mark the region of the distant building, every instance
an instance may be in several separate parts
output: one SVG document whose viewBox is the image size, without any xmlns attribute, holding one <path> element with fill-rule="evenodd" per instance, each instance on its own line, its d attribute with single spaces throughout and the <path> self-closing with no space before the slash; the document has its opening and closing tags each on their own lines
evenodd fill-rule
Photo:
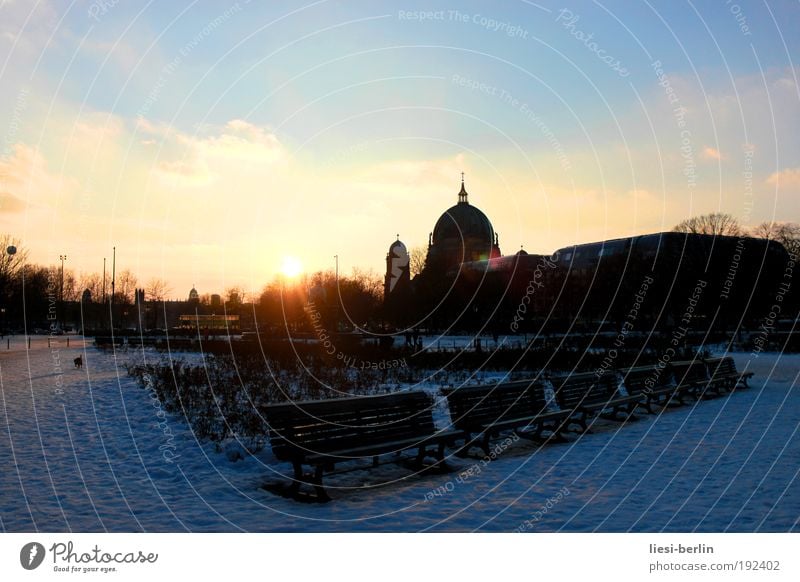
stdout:
<svg viewBox="0 0 800 582">
<path fill-rule="evenodd" d="M 188 300 L 191 303 L 199 303 L 199 294 L 195 287 L 193 286 L 189 293 Z"/>
<path fill-rule="evenodd" d="M 213 333 L 238 333 L 240 330 L 240 316 L 236 314 L 222 315 L 211 314 L 207 315 L 197 314 L 181 314 L 178 319 L 178 328 L 186 330 L 193 330 L 202 333 L 210 332 Z"/>
<path fill-rule="evenodd" d="M 400 293 L 407 289 L 410 279 L 410 257 L 406 247 L 399 239 L 399 234 L 397 239 L 390 247 L 386 257 L 386 274 L 384 284 L 384 295 L 388 296 L 397 290 Z"/>
<path fill-rule="evenodd" d="M 501 255 L 498 236 L 486 214 L 469 203 L 463 177 L 457 203 L 441 215 L 429 237 L 426 262 L 422 272 L 410 280 L 406 247 L 398 238 L 388 249 L 384 287 L 384 305 L 387 319 L 400 327 L 411 325 L 441 329 L 484 329 L 495 332 L 537 331 L 542 324 L 568 330 L 574 322 L 607 322 L 620 327 L 635 305 L 636 326 L 670 327 L 685 319 L 689 297 L 699 296 L 690 306 L 694 320 L 712 320 L 716 328 L 731 328 L 747 320 L 751 325 L 764 316 L 763 307 L 772 303 L 789 255 L 780 243 L 755 238 L 664 232 L 570 246 L 549 255 L 530 254 L 522 250 L 512 255 Z"/>
<path fill-rule="evenodd" d="M 445 211 L 437 221 L 430 236 L 425 268 L 440 273 L 456 272 L 462 263 L 468 262 L 493 259 L 501 256 L 499 245 L 499 238 L 487 216 L 478 207 L 470 205 L 462 174 L 462 181 L 457 204 Z"/>
</svg>

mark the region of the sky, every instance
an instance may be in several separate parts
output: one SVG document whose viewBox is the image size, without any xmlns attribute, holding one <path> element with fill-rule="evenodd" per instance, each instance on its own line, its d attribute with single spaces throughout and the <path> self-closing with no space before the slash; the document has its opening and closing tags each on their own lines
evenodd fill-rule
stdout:
<svg viewBox="0 0 800 582">
<path fill-rule="evenodd" d="M 528 2 L 437 2 L 318 1 L 314 2 L 76 0 L 72 2 L 0 0 L 0 232 L 19 239 L 35 264 L 56 264 L 61 253 L 75 273 L 100 272 L 116 246 L 117 270 L 129 269 L 144 283 L 155 277 L 167 280 L 172 298 L 185 297 L 193 284 L 202 293 L 221 292 L 234 285 L 255 293 L 275 276 L 289 257 L 308 272 L 333 268 L 384 271 L 386 251 L 398 234 L 409 248 L 425 245 L 439 215 L 456 202 L 463 171 L 471 201 L 491 218 L 503 252 L 549 253 L 567 245 L 668 230 L 688 216 L 718 211 L 733 214 L 746 227 L 766 221 L 800 221 L 800 33 L 800 4 L 796 1 Z"/>
</svg>

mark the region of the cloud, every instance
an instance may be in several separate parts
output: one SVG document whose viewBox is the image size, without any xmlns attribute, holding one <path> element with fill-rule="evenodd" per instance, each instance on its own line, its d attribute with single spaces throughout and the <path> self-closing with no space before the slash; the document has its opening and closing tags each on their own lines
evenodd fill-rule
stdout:
<svg viewBox="0 0 800 582">
<path fill-rule="evenodd" d="M 795 191 L 800 192 L 800 167 L 796 168 L 787 168 L 779 172 L 774 173 L 769 176 L 766 181 L 766 183 L 778 189 Z"/>
<path fill-rule="evenodd" d="M 73 191 L 76 185 L 75 181 L 67 177 L 54 175 L 49 172 L 47 162 L 39 150 L 22 143 L 14 144 L 12 155 L 0 160 L 0 191 L 3 197 L 3 210 L 14 211 L 22 210 L 26 204 L 35 207 L 44 208 L 52 206 L 52 202 Z"/>
<path fill-rule="evenodd" d="M 702 151 L 702 158 L 709 160 L 722 160 L 724 157 L 719 150 L 709 146 L 706 146 Z"/>
<path fill-rule="evenodd" d="M 277 136 L 266 128 L 238 119 L 228 122 L 214 134 L 202 136 L 186 134 L 167 127 L 155 125 L 140 119 L 137 127 L 144 132 L 163 137 L 168 158 L 157 162 L 157 176 L 171 186 L 195 188 L 201 186 L 208 186 L 214 183 L 234 181 L 246 173 L 261 173 L 274 166 L 285 165 L 290 161 L 290 155 Z"/>
<path fill-rule="evenodd" d="M 0 214 L 15 213 L 22 211 L 25 207 L 25 203 L 19 198 L 8 192 L 0 192 Z"/>
<path fill-rule="evenodd" d="M 394 160 L 376 163 L 365 167 L 360 164 L 362 170 L 356 174 L 355 180 L 363 185 L 378 185 L 382 188 L 398 188 L 403 191 L 410 187 L 417 188 L 426 188 L 434 187 L 445 193 L 455 189 L 456 193 L 460 185 L 460 172 L 467 170 L 463 154 L 459 154 L 450 158 L 429 160 Z M 353 151 L 354 161 L 359 162 L 361 159 L 359 151 Z M 467 190 L 469 191 L 469 175 L 466 176 Z M 333 167 L 339 164 L 334 162 Z"/>
<path fill-rule="evenodd" d="M 0 6 L 0 37 L 5 45 L 11 44 L 16 51 L 24 51 L 29 56 L 39 52 L 46 43 L 51 40 L 58 21 L 58 13 L 52 3 L 47 1 L 34 3 L 26 2 L 3 2 Z"/>
</svg>

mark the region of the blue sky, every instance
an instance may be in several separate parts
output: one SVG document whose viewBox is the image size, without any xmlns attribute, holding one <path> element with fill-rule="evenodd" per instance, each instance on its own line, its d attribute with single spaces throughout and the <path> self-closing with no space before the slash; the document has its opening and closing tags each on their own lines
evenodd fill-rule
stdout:
<svg viewBox="0 0 800 582">
<path fill-rule="evenodd" d="M 796 2 L 365 2 L 47 2 L 12 1 L 0 6 L 0 230 L 22 239 L 36 262 L 49 263 L 66 251 L 76 272 L 96 270 L 113 245 L 139 278 L 167 277 L 177 297 L 194 282 L 202 292 L 238 284 L 255 291 L 273 276 L 285 256 L 296 256 L 308 270 L 332 267 L 335 253 L 345 266 L 381 270 L 386 247 L 398 232 L 409 246 L 424 245 L 438 215 L 455 201 L 461 171 L 466 172 L 470 199 L 491 217 L 504 251 L 548 252 L 568 244 L 669 229 L 686 216 L 719 210 L 732 213 L 750 227 L 767 220 L 800 220 L 800 93 L 797 82 L 800 5 Z"/>
</svg>

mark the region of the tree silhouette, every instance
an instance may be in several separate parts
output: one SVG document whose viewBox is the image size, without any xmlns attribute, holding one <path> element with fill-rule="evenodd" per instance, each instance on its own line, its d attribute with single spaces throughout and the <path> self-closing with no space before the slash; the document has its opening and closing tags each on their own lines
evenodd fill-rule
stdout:
<svg viewBox="0 0 800 582">
<path fill-rule="evenodd" d="M 427 256 L 427 249 L 422 246 L 416 246 L 411 249 L 409 254 L 410 256 L 410 274 L 412 278 L 417 275 L 418 275 L 424 270 Z"/>
<path fill-rule="evenodd" d="M 773 222 L 764 222 L 753 228 L 753 235 L 758 238 L 777 241 L 783 245 L 790 254 L 797 255 L 800 251 L 800 224 L 796 223 L 786 222 L 777 223 Z"/>
<path fill-rule="evenodd" d="M 744 232 L 737 219 L 730 214 L 717 212 L 693 217 L 682 221 L 673 228 L 674 232 L 697 234 L 717 235 L 728 236 L 741 236 Z"/>
</svg>

